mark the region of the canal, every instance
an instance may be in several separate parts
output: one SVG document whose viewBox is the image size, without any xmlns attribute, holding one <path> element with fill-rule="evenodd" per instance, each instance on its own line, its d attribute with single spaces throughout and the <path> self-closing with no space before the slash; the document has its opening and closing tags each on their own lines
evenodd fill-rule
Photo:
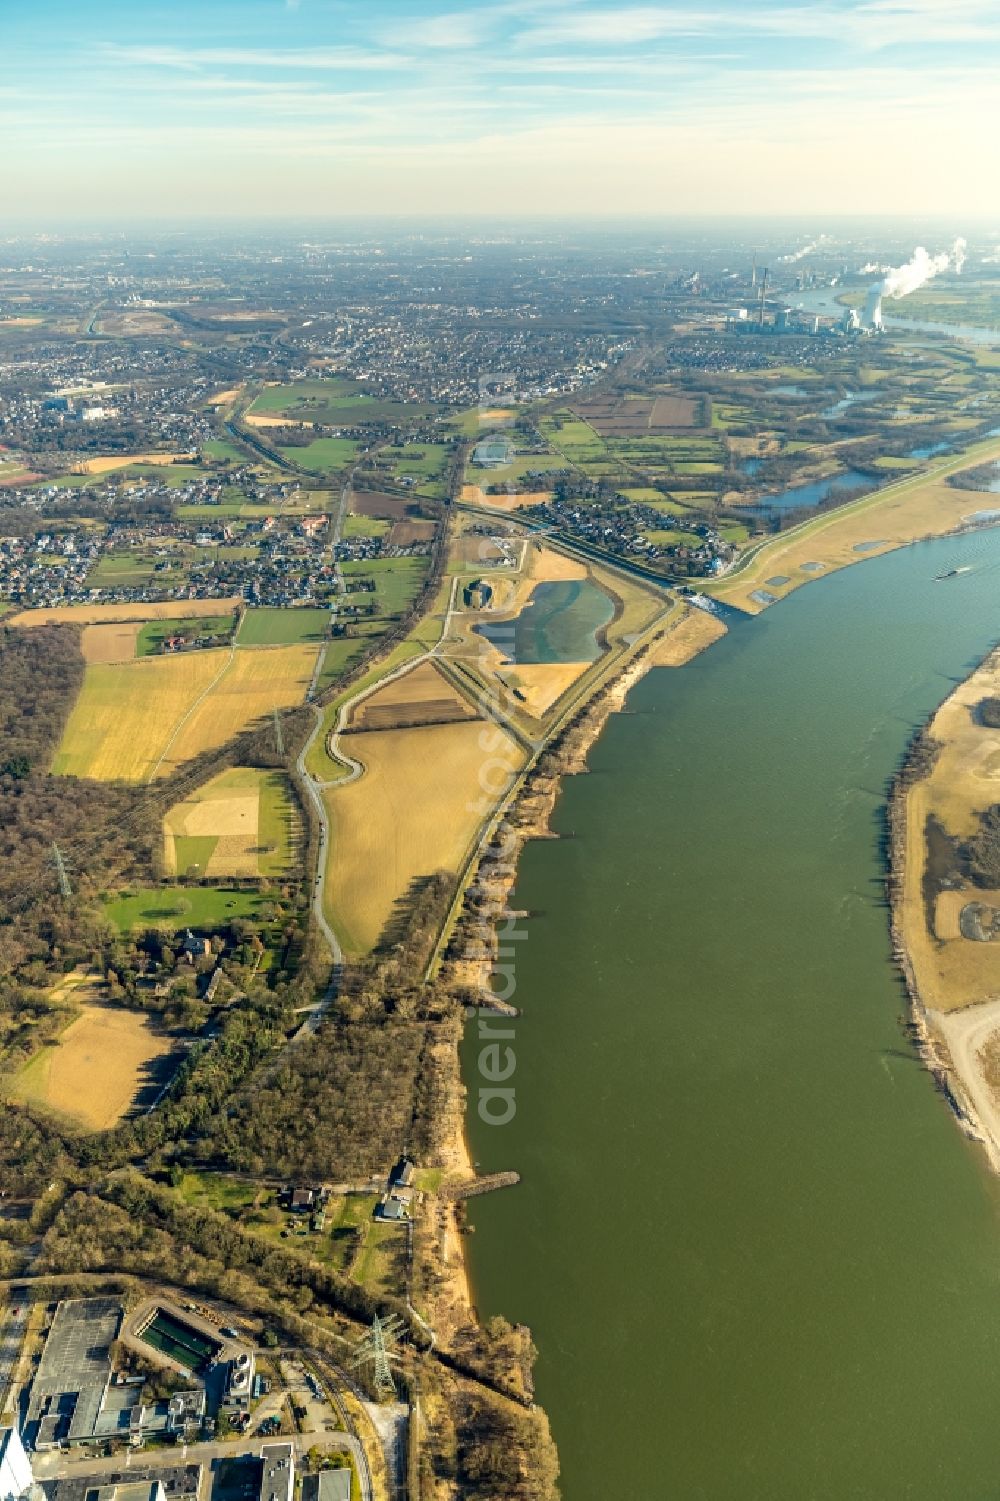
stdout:
<svg viewBox="0 0 1000 1501">
<path fill-rule="evenodd" d="M 884 792 L 913 731 L 1000 636 L 1000 530 L 918 545 L 830 576 L 737 628 L 686 668 L 650 672 L 590 753 L 591 774 L 568 779 L 553 821 L 562 838 L 527 847 L 512 905 L 532 912 L 517 949 L 516 1118 L 503 1128 L 478 1120 L 476 1049 L 465 1047 L 472 1152 L 484 1170 L 518 1168 L 521 1186 L 472 1203 L 471 1269 L 479 1311 L 529 1322 L 540 1351 L 537 1388 L 561 1452 L 564 1501 L 633 1496 L 700 1501 L 935 1501 L 996 1496 L 1000 1438 L 1000 1191 L 911 1053 L 903 1029 L 904 997 L 889 955 L 881 844 Z M 973 571 L 945 582 L 935 576 L 965 564 Z"/>
</svg>

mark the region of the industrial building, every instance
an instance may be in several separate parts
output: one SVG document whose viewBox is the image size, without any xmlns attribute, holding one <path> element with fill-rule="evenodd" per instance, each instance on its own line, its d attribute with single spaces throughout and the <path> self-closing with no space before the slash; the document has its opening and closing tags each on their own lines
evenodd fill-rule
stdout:
<svg viewBox="0 0 1000 1501">
<path fill-rule="evenodd" d="M 143 1378 L 117 1376 L 113 1370 L 112 1350 L 121 1328 L 124 1310 L 116 1299 L 65 1300 L 58 1305 L 30 1392 L 24 1434 L 29 1447 L 39 1452 L 57 1447 L 118 1439 L 139 1447 L 147 1437 L 186 1436 L 204 1423 L 207 1397 L 203 1388 L 177 1393 L 168 1400 L 145 1404 L 141 1399 Z"/>
<path fill-rule="evenodd" d="M 295 1472 L 294 1449 L 291 1444 L 284 1443 L 264 1446 L 261 1451 L 262 1471 L 259 1495 L 259 1501 L 292 1501 L 294 1493 Z"/>
<path fill-rule="evenodd" d="M 34 1482 L 30 1461 L 16 1427 L 0 1428 L 0 1501 L 17 1501 L 29 1492 Z"/>
<path fill-rule="evenodd" d="M 128 1465 L 127 1479 L 113 1480 L 106 1476 L 81 1473 L 77 1470 L 60 1478 L 46 1479 L 41 1483 L 47 1501 L 198 1501 L 203 1489 L 203 1467 L 199 1464 L 164 1465 L 160 1463 L 154 1469 L 135 1464 Z"/>
<path fill-rule="evenodd" d="M 351 1501 L 352 1473 L 348 1467 L 323 1471 L 304 1477 L 302 1487 L 302 1501 Z"/>
<path fill-rule="evenodd" d="M 223 1410 L 231 1412 L 249 1412 L 254 1393 L 255 1357 L 251 1351 L 242 1351 L 229 1363 L 226 1379 L 225 1396 L 222 1405 Z"/>
</svg>

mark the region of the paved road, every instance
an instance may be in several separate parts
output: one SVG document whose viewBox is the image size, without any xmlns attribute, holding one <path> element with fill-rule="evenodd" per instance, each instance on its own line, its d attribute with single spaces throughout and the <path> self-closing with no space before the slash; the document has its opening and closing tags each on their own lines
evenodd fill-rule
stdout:
<svg viewBox="0 0 1000 1501">
<path fill-rule="evenodd" d="M 171 1468 L 186 1464 L 201 1464 L 205 1470 L 201 1495 L 206 1498 L 210 1492 L 210 1473 L 213 1465 L 220 1460 L 259 1454 L 263 1442 L 292 1443 L 298 1461 L 312 1448 L 350 1453 L 360 1477 L 368 1474 L 367 1462 L 358 1439 L 346 1431 L 296 1434 L 288 1438 L 262 1440 L 260 1436 L 228 1442 L 175 1445 L 162 1449 L 126 1451 L 124 1455 L 102 1458 L 80 1453 L 69 1455 L 56 1451 L 32 1455 L 32 1466 L 36 1480 L 119 1474 L 134 1466 L 138 1469 Z M 362 1480 L 363 1501 L 371 1501 L 371 1493 Z"/>
</svg>

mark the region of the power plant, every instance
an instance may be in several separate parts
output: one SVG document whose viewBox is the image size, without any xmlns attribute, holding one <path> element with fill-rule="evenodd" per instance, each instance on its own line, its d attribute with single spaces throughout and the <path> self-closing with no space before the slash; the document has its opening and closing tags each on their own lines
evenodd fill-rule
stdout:
<svg viewBox="0 0 1000 1501">
<path fill-rule="evenodd" d="M 861 326 L 863 330 L 871 332 L 884 332 L 882 309 L 883 283 L 877 283 L 870 288 L 867 294 L 861 319 Z"/>
</svg>

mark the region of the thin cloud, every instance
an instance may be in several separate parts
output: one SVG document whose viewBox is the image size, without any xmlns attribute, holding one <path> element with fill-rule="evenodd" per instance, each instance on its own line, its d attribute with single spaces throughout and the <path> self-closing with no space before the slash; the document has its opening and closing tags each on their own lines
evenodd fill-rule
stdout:
<svg viewBox="0 0 1000 1501">
<path fill-rule="evenodd" d="M 311 49 L 201 48 L 183 48 L 155 45 L 125 45 L 106 43 L 99 49 L 106 60 L 136 66 L 191 71 L 202 68 L 222 66 L 272 69 L 362 71 L 408 67 L 411 60 L 400 54 L 350 47 L 320 47 Z"/>
</svg>

